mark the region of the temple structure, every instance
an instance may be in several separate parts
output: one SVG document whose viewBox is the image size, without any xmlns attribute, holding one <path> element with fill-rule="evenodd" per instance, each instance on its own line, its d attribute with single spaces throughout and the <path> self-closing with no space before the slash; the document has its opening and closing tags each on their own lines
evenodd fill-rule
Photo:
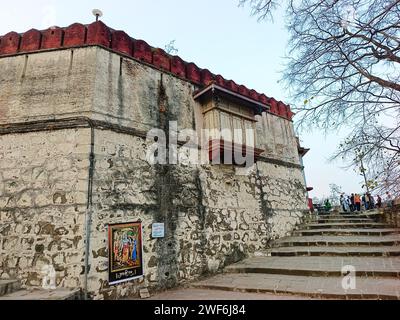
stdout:
<svg viewBox="0 0 400 320">
<path fill-rule="evenodd" d="M 300 147 L 293 128 L 292 113 L 288 105 L 187 62 L 111 28 L 100 21 L 88 25 L 74 24 L 65 28 L 54 27 L 43 31 L 33 29 L 22 34 L 11 32 L 0 38 L 0 279 L 20 279 L 25 287 L 42 286 L 43 271 L 54 267 L 57 287 L 80 288 L 90 299 L 111 299 L 136 294 L 143 287 L 152 291 L 169 288 L 219 270 L 267 247 L 270 241 L 289 234 L 308 209 L 302 158 L 306 149 Z"/>
</svg>

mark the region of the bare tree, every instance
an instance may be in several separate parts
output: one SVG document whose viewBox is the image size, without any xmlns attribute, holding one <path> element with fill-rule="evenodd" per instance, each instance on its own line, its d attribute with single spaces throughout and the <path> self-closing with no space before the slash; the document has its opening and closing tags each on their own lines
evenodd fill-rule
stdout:
<svg viewBox="0 0 400 320">
<path fill-rule="evenodd" d="M 364 183 L 363 187 L 368 191 L 374 190 L 378 193 L 383 193 L 387 190 L 393 194 L 400 194 L 400 130 L 399 126 L 392 128 L 376 125 L 372 125 L 367 128 L 362 127 L 356 131 L 342 142 L 337 151 L 332 157 L 332 159 L 340 157 L 348 161 L 349 166 L 353 166 L 358 173 L 364 177 Z"/>
<path fill-rule="evenodd" d="M 358 163 L 350 156 L 360 152 L 357 148 L 361 148 L 363 165 L 380 178 L 381 186 L 400 194 L 392 184 L 399 181 L 400 107 L 400 0 L 287 0 L 287 27 L 290 34 L 288 62 L 283 77 L 297 107 L 299 128 L 317 127 L 328 131 L 337 130 L 344 126 L 353 129 L 351 134 L 335 157 L 342 156 L 353 164 Z M 253 13 L 261 19 L 267 18 L 274 11 L 273 1 L 241 0 L 240 5 L 249 4 Z"/>
<path fill-rule="evenodd" d="M 252 11 L 252 15 L 257 16 L 259 21 L 266 19 L 272 19 L 272 12 L 277 8 L 278 4 L 278 2 L 273 0 L 239 0 L 239 6 L 244 6 L 248 4 L 250 5 Z"/>
</svg>

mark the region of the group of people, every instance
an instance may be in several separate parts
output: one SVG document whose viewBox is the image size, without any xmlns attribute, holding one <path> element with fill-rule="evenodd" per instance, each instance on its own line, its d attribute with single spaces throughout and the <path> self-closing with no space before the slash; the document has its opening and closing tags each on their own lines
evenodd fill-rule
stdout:
<svg viewBox="0 0 400 320">
<path fill-rule="evenodd" d="M 340 204 L 343 212 L 352 212 L 364 210 L 371 210 L 377 208 L 382 208 L 383 204 L 383 201 L 380 195 L 377 195 L 376 198 L 368 192 L 362 195 L 357 193 L 353 194 L 353 193 L 349 196 L 344 194 L 344 193 L 340 195 Z M 389 192 L 386 192 L 386 202 L 388 206 L 391 206 L 393 201 L 391 196 Z"/>
</svg>

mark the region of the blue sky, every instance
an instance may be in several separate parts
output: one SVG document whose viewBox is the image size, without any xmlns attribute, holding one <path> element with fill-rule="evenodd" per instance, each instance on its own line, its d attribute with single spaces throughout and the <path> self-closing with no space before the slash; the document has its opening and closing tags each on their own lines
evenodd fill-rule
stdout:
<svg viewBox="0 0 400 320">
<path fill-rule="evenodd" d="M 163 48 L 172 40 L 176 40 L 175 47 L 179 50 L 178 54 L 185 60 L 195 62 L 199 67 L 206 68 L 227 78 L 282 101 L 289 102 L 289 97 L 283 86 L 279 81 L 284 64 L 288 35 L 285 29 L 283 10 L 278 11 L 273 22 L 257 22 L 256 17 L 251 17 L 249 8 L 239 8 L 236 0 L 166 0 L 95 1 L 15 0 L 2 3 L 0 13 L 0 35 L 12 31 L 23 32 L 32 28 L 43 29 L 53 25 L 67 26 L 75 22 L 89 23 L 95 20 L 91 13 L 93 8 L 100 8 L 104 13 L 103 21 L 112 28 L 123 30 L 133 37 L 147 41 L 150 45 Z M 328 163 L 327 160 L 344 134 L 339 132 L 326 136 L 321 131 L 300 132 L 302 144 L 312 149 L 304 159 L 308 185 L 315 188 L 309 195 L 321 197 L 329 194 L 329 183 L 335 183 L 343 187 L 346 192 L 359 192 L 362 179 L 350 170 L 341 169 L 343 163 Z"/>
</svg>

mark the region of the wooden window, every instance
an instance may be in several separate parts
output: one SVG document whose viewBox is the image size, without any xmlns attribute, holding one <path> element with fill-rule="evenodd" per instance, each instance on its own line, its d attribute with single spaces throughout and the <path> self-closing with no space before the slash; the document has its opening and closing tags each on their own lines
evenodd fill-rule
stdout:
<svg viewBox="0 0 400 320">
<path fill-rule="evenodd" d="M 209 147 L 210 160 L 216 159 L 218 155 L 224 154 L 225 158 L 221 160 L 228 165 L 229 161 L 227 153 L 238 154 L 254 157 L 254 159 L 258 158 L 264 150 L 256 148 L 256 135 L 255 116 L 268 108 L 258 102 L 213 84 L 205 88 L 194 94 L 194 98 L 202 104 L 204 119 L 204 127 L 209 133 L 206 143 Z M 241 165 L 238 157 L 234 163 Z"/>
<path fill-rule="evenodd" d="M 255 121 L 247 118 L 247 114 L 245 117 L 241 117 L 235 113 L 236 114 L 229 113 L 224 110 L 216 108 L 205 113 L 204 116 L 204 129 L 215 129 L 220 131 L 221 136 L 219 137 L 212 135 L 212 138 L 221 138 L 226 141 L 233 142 L 236 144 L 247 145 L 255 148 Z"/>
</svg>

